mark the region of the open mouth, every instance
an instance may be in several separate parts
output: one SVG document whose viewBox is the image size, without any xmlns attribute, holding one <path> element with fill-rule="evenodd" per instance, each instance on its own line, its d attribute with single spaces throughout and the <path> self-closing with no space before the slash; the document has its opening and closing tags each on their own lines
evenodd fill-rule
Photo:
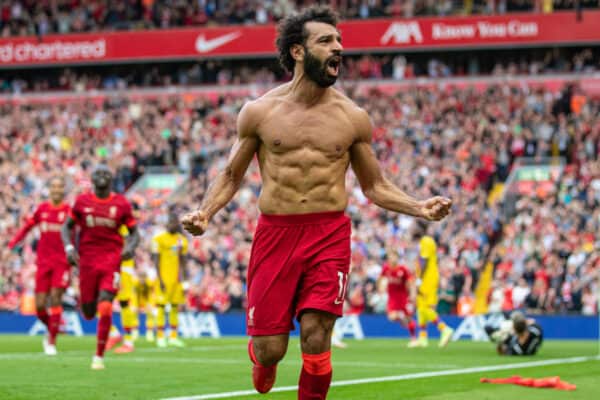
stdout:
<svg viewBox="0 0 600 400">
<path fill-rule="evenodd" d="M 336 56 L 329 59 L 326 64 L 328 74 L 335 76 L 338 76 L 341 62 L 341 58 L 338 56 Z"/>
</svg>

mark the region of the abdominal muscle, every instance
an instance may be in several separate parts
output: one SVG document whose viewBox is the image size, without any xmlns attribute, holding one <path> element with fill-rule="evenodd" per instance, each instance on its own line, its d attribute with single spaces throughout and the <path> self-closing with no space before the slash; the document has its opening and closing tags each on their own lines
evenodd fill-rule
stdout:
<svg viewBox="0 0 600 400">
<path fill-rule="evenodd" d="M 317 149 L 307 146 L 280 153 L 273 153 L 262 147 L 259 153 L 259 162 L 263 184 L 259 200 L 259 208 L 262 213 L 274 215 L 299 214 L 346 210 L 348 196 L 345 189 L 345 175 L 349 162 L 348 153 L 337 155 L 328 155 Z"/>
</svg>

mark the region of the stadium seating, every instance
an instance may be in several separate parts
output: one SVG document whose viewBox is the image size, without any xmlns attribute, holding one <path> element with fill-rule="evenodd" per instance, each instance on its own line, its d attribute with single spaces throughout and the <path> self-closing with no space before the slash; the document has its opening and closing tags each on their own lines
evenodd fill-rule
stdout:
<svg viewBox="0 0 600 400">
<path fill-rule="evenodd" d="M 600 221 L 600 101 L 579 92 L 583 101 L 573 113 L 568 102 L 557 102 L 555 93 L 545 89 L 494 84 L 484 92 L 469 88 L 423 86 L 407 91 L 349 89 L 347 93 L 369 112 L 374 124 L 374 149 L 386 174 L 403 189 L 419 197 L 441 194 L 455 199 L 454 213 L 443 223 L 431 225 L 431 232 L 439 242 L 442 283 L 447 310 L 453 312 L 460 297 L 473 296 L 489 259 L 497 267 L 487 295 L 491 298 L 489 306 L 504 310 L 524 306 L 534 312 L 594 313 L 598 289 L 592 281 L 593 272 L 600 270 L 599 243 Z M 0 114 L 0 180 L 6 184 L 0 195 L 0 228 L 9 234 L 0 237 L 1 254 L 0 273 L 0 309 L 17 309 L 19 296 L 32 293 L 35 239 L 31 236 L 16 254 L 5 249 L 10 234 L 46 193 L 45 183 L 55 172 L 65 172 L 70 179 L 70 198 L 89 187 L 89 166 L 106 158 L 117 173 L 116 190 L 125 190 L 151 165 L 171 165 L 196 176 L 170 206 L 181 212 L 197 206 L 208 182 L 215 176 L 233 142 L 236 113 L 248 96 L 231 94 L 214 101 L 164 96 L 154 99 L 120 97 L 64 103 L 43 101 L 33 104 L 5 103 Z M 223 312 L 244 307 L 243 291 L 251 241 L 258 213 L 256 204 L 261 182 L 257 166 L 251 165 L 242 188 L 231 205 L 216 216 L 207 235 L 191 241 L 189 308 Z M 363 197 L 351 173 L 347 185 L 351 198 L 347 211 L 354 223 L 352 266 L 349 294 L 364 312 L 381 312 L 385 294 L 375 285 L 385 252 L 394 248 L 408 265 L 415 263 L 416 247 L 409 234 L 413 220 L 377 209 Z M 553 155 L 565 157 L 567 166 L 545 197 L 524 196 L 514 205 L 514 214 L 506 214 L 502 203 L 488 204 L 488 196 L 495 182 L 504 182 L 518 156 L 536 157 Z M 136 258 L 140 266 L 150 266 L 149 239 L 165 223 L 166 204 L 158 202 L 144 205 L 140 219 L 143 239 Z"/>
<path fill-rule="evenodd" d="M 31 0 L 10 0 L 2 3 L 0 11 L 0 31 L 3 37 L 12 36 L 39 35 L 107 30 L 162 29 L 185 26 L 199 26 L 219 24 L 263 24 L 279 20 L 299 7 L 318 2 L 301 0 L 274 0 L 262 2 L 253 0 L 200 2 L 193 0 L 172 1 L 160 0 L 126 0 L 120 1 L 98 0 L 87 1 L 69 0 L 60 0 L 53 2 L 42 2 Z M 460 2 L 454 1 L 407 0 L 380 0 L 375 2 L 345 1 L 326 2 L 334 4 L 344 19 L 359 18 L 372 18 L 389 16 L 404 17 L 479 13 L 484 14 L 562 10 L 574 8 L 574 2 L 565 0 L 547 2 L 540 0 L 517 1 L 513 0 Z M 597 8 L 598 4 L 596 0 L 581 0 L 582 7 Z"/>
</svg>

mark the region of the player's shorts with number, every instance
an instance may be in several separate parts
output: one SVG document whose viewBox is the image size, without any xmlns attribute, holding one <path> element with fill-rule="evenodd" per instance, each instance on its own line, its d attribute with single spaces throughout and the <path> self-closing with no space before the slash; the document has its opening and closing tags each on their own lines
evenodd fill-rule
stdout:
<svg viewBox="0 0 600 400">
<path fill-rule="evenodd" d="M 100 291 L 105 291 L 116 294 L 119 288 L 120 276 L 120 254 L 117 258 L 116 254 L 114 257 L 103 257 L 104 263 L 93 264 L 83 263 L 84 257 L 81 258 L 80 275 L 80 286 L 81 304 L 89 303 L 97 300 Z"/>
<path fill-rule="evenodd" d="M 311 309 L 324 311 L 342 317 L 342 309 L 346 291 L 350 260 L 350 245 L 351 221 L 342 211 L 309 214 L 287 215 L 261 215 L 254 237 L 248 272 L 248 294 L 247 331 L 249 335 L 270 335 L 287 333 L 294 328 L 293 319 L 300 316 L 303 311 Z"/>
<path fill-rule="evenodd" d="M 51 288 L 56 288 L 65 289 L 69 286 L 70 278 L 70 267 L 68 264 L 60 263 L 46 265 L 42 263 L 39 263 L 35 275 L 35 293 L 48 293 Z"/>
</svg>

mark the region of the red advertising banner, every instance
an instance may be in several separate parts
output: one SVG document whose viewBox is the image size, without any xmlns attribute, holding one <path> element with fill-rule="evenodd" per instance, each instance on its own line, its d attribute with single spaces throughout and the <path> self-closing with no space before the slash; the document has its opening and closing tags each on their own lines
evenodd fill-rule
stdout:
<svg viewBox="0 0 600 400">
<path fill-rule="evenodd" d="M 0 39 L 0 66 L 13 66 L 115 62 L 132 62 L 150 60 L 194 59 L 204 57 L 250 57 L 275 55 L 275 25 L 261 26 L 228 26 L 212 28 L 183 29 L 62 35 Z M 343 36 L 343 43 L 346 52 L 401 50 L 412 51 L 427 49 L 512 47 L 572 44 L 600 43 L 600 29 L 596 26 L 600 18 L 600 11 L 584 11 L 582 19 L 578 20 L 574 12 L 547 14 L 521 14 L 498 16 L 490 16 L 404 19 L 383 19 L 342 22 L 339 27 Z"/>
</svg>

